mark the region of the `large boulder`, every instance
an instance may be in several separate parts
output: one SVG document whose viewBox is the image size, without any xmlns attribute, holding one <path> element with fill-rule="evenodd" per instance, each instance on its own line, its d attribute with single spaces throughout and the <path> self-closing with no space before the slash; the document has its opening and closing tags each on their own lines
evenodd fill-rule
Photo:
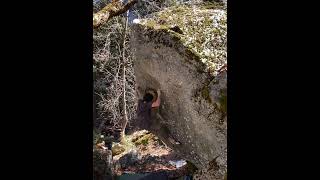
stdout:
<svg viewBox="0 0 320 180">
<path fill-rule="evenodd" d="M 134 165 L 136 163 L 140 160 L 141 160 L 142 157 L 141 156 L 137 150 L 134 149 L 130 151 L 126 154 L 119 158 L 119 163 L 121 167 L 122 168 L 123 168 Z"/>
<path fill-rule="evenodd" d="M 111 180 L 113 175 L 112 170 L 112 154 L 110 150 L 98 149 L 94 148 L 93 153 L 93 179 L 96 180 Z"/>
<path fill-rule="evenodd" d="M 131 37 L 131 45 L 134 50 L 134 65 L 138 94 L 143 94 L 145 90 L 149 88 L 156 89 L 161 89 L 161 108 L 153 112 L 153 125 L 149 130 L 160 137 L 166 144 L 200 168 L 205 168 L 212 162 L 218 158 L 221 165 L 217 171 L 222 172 L 215 177 L 222 178 L 226 170 L 227 134 L 226 98 L 227 96 L 227 72 L 220 69 L 227 64 L 227 23 L 226 10 L 224 4 L 210 3 L 203 6 L 193 6 L 181 5 L 178 7 L 171 7 L 155 14 L 152 18 L 146 19 L 135 20 L 131 28 L 132 32 Z M 173 143 L 168 139 L 173 139 L 180 143 Z"/>
</svg>

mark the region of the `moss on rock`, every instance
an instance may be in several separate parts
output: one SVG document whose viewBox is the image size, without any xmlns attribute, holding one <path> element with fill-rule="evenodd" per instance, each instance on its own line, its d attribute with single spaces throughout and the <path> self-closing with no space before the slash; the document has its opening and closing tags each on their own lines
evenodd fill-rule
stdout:
<svg viewBox="0 0 320 180">
<path fill-rule="evenodd" d="M 201 91 L 201 93 L 202 97 L 206 100 L 207 100 L 211 105 L 212 101 L 210 97 L 209 87 L 207 86 L 205 86 Z"/>
<path fill-rule="evenodd" d="M 143 145 L 147 145 L 152 138 L 154 138 L 154 135 L 153 135 L 149 133 L 150 134 L 147 134 L 141 137 L 135 141 L 134 142 L 135 145 L 137 146 L 142 144 Z"/>
<path fill-rule="evenodd" d="M 204 64 L 205 71 L 210 72 L 215 75 L 220 67 L 226 63 L 227 59 L 227 20 L 226 11 L 220 3 L 207 3 L 199 7 L 184 5 L 170 7 L 162 11 L 155 13 L 153 18 L 143 19 L 138 23 L 148 29 L 143 35 L 148 36 L 150 40 L 159 41 L 156 43 L 162 43 L 168 45 L 166 46 L 174 47 L 174 45 L 163 38 L 163 33 L 170 34 L 170 39 L 181 44 L 187 49 L 182 53 L 199 62 Z M 183 33 L 178 33 L 171 29 L 177 26 Z M 158 34 L 160 30 L 162 33 Z M 163 39 L 160 42 L 159 39 Z M 157 33 L 153 32 L 157 31 Z"/>
<path fill-rule="evenodd" d="M 115 144 L 112 148 L 112 155 L 115 156 L 120 154 L 124 152 L 126 149 L 123 145 L 119 144 Z"/>
<path fill-rule="evenodd" d="M 221 90 L 220 94 L 219 103 L 220 109 L 225 115 L 227 112 L 227 99 L 226 90 Z"/>
</svg>

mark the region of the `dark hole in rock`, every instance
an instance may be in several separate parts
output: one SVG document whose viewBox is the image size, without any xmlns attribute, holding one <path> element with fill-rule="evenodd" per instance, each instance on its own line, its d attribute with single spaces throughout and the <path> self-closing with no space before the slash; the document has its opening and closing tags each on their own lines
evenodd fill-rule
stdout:
<svg viewBox="0 0 320 180">
<path fill-rule="evenodd" d="M 171 30 L 176 32 L 180 34 L 183 34 L 183 31 L 177 26 L 173 26 L 175 27 L 170 28 Z"/>
<path fill-rule="evenodd" d="M 143 98 L 143 101 L 148 102 L 149 102 L 153 101 L 154 97 L 152 94 L 148 93 L 146 93 Z"/>
<path fill-rule="evenodd" d="M 156 90 L 149 88 L 148 88 L 145 93 L 144 97 L 144 101 L 145 100 L 148 102 L 153 101 L 151 102 L 155 102 L 157 99 L 158 95 Z"/>
</svg>

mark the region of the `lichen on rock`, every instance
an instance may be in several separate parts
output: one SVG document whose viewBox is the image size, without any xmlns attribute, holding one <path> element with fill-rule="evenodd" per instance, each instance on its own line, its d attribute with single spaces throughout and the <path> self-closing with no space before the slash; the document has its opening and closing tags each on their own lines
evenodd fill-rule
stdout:
<svg viewBox="0 0 320 180">
<path fill-rule="evenodd" d="M 171 148 L 200 169 L 204 169 L 216 158 L 218 166 L 213 170 L 214 177 L 222 179 L 226 171 L 227 163 L 227 115 L 227 92 L 226 71 L 220 71 L 221 67 L 227 64 L 227 36 L 226 11 L 225 7 L 216 3 L 214 4 L 207 4 L 199 6 L 183 5 L 168 8 L 163 11 L 158 12 L 148 19 L 141 19 L 131 26 L 131 47 L 133 47 L 134 65 L 137 87 L 138 90 L 142 95 L 147 88 L 157 89 L 161 89 L 161 104 L 160 108 L 152 120 L 155 126 L 160 128 L 150 131 L 159 137 Z M 180 144 L 174 144 L 168 141 L 169 137 L 180 142 Z"/>
<path fill-rule="evenodd" d="M 157 13 L 151 18 L 141 20 L 137 23 L 153 30 L 161 30 L 169 33 L 173 36 L 192 52 L 194 54 L 199 57 L 200 61 L 206 65 L 206 70 L 216 76 L 218 71 L 227 61 L 227 20 L 227 16 L 226 9 L 222 8 L 221 5 L 211 3 L 198 7 L 194 6 L 182 5 L 175 7 L 170 7 Z M 173 30 L 174 27 L 178 27 L 184 33 L 179 33 Z M 151 32 L 147 31 L 146 36 Z"/>
</svg>

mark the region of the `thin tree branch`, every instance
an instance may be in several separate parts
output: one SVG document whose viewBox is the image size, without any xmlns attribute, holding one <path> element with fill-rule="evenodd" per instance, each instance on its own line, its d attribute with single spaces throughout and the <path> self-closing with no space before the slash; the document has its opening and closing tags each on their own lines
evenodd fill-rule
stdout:
<svg viewBox="0 0 320 180">
<path fill-rule="evenodd" d="M 125 129 L 127 125 L 128 121 L 127 111 L 126 104 L 126 61 L 125 52 L 126 48 L 125 47 L 126 37 L 128 22 L 128 18 L 129 12 L 126 13 L 126 14 L 124 30 L 123 39 L 123 49 L 122 53 L 123 67 L 123 101 L 124 119 L 124 123 L 122 129 L 122 134 L 121 132 L 122 139 L 125 135 Z"/>
</svg>

